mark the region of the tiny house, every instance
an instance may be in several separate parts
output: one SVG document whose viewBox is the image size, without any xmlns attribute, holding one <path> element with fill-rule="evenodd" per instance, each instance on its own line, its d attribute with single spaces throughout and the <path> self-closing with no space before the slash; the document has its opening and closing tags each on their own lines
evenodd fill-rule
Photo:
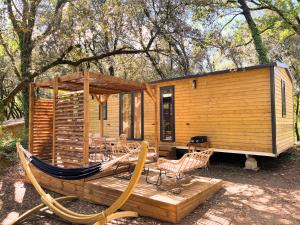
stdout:
<svg viewBox="0 0 300 225">
<path fill-rule="evenodd" d="M 89 115 L 90 121 L 90 132 L 100 132 L 99 121 L 103 115 L 104 123 L 104 136 L 116 137 L 125 132 L 131 140 L 147 140 L 151 142 L 155 142 L 155 134 L 158 134 L 160 146 L 186 146 L 192 136 L 201 135 L 208 137 L 209 145 L 219 152 L 269 156 L 274 157 L 293 146 L 294 142 L 293 131 L 293 79 L 286 65 L 277 62 L 266 65 L 262 65 L 219 71 L 203 74 L 160 80 L 149 84 L 155 88 L 157 109 L 152 106 L 150 97 L 142 92 L 134 92 L 111 95 L 106 103 L 101 115 L 97 101 L 91 99 Z M 155 112 L 159 124 L 155 127 Z"/>
</svg>

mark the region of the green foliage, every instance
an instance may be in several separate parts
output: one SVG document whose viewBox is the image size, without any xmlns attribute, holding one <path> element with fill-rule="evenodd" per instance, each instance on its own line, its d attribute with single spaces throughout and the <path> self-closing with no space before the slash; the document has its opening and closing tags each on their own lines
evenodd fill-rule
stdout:
<svg viewBox="0 0 300 225">
<path fill-rule="evenodd" d="M 300 161 L 300 155 L 294 152 L 290 152 L 286 157 L 286 160 L 291 161 Z"/>
<path fill-rule="evenodd" d="M 250 28 L 252 33 L 253 41 L 255 45 L 255 47 L 258 57 L 260 65 L 261 64 L 265 64 L 269 63 L 269 60 L 267 55 L 267 51 L 263 44 L 262 39 L 260 35 L 260 33 L 256 26 L 251 26 L 249 25 Z"/>
<path fill-rule="evenodd" d="M 0 140 L 0 160 L 4 160 L 3 159 L 7 161 L 13 162 L 17 161 L 16 144 L 17 142 L 21 142 L 22 144 L 26 146 L 27 145 L 26 141 L 22 141 L 24 140 L 28 140 L 26 138 L 18 139 L 12 137 L 8 135 L 3 134 L 3 135 Z"/>
</svg>

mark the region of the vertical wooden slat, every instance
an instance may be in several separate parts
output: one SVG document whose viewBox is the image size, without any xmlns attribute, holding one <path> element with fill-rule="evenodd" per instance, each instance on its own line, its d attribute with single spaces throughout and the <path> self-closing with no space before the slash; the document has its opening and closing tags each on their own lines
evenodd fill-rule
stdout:
<svg viewBox="0 0 300 225">
<path fill-rule="evenodd" d="M 53 81 L 53 126 L 52 143 L 52 164 L 54 165 L 56 162 L 56 106 L 58 91 L 58 77 L 55 77 Z"/>
<path fill-rule="evenodd" d="M 69 93 L 57 96 L 56 107 L 56 135 L 57 137 L 56 142 L 56 146 L 55 150 L 56 154 L 60 156 L 60 160 L 55 163 L 61 165 L 65 167 L 77 167 L 83 165 L 83 157 L 84 137 L 83 133 L 84 129 L 84 95 L 83 91 L 81 92 L 73 93 Z"/>
<path fill-rule="evenodd" d="M 37 98 L 33 98 L 33 102 L 32 123 L 32 154 L 33 154 L 43 160 L 49 161 L 51 164 L 52 154 L 52 125 L 53 115 L 52 111 L 53 105 L 53 100 L 51 99 Z"/>
<path fill-rule="evenodd" d="M 86 71 L 83 72 L 84 80 L 84 129 L 83 134 L 84 138 L 83 140 L 84 144 L 83 149 L 83 163 L 86 165 L 88 165 L 89 161 L 89 73 Z"/>
<path fill-rule="evenodd" d="M 100 134 L 102 138 L 104 135 L 104 118 L 103 120 L 104 116 L 104 102 L 100 102 L 100 116 L 101 114 L 100 121 Z"/>
<path fill-rule="evenodd" d="M 30 83 L 29 86 L 29 149 L 30 153 L 33 153 L 33 123 L 34 107 L 34 83 Z"/>
</svg>

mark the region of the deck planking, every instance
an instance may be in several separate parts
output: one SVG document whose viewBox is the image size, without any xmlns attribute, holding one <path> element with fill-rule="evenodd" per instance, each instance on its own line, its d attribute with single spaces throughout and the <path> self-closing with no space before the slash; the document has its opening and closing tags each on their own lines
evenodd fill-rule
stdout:
<svg viewBox="0 0 300 225">
<path fill-rule="evenodd" d="M 182 190 L 180 194 L 174 194 L 170 192 L 159 190 L 153 185 L 146 182 L 144 174 L 140 180 L 134 192 L 123 206 L 121 210 L 132 210 L 137 212 L 142 216 L 146 216 L 173 223 L 178 223 L 200 205 L 213 196 L 216 192 L 222 188 L 222 180 L 195 176 L 187 179 L 182 185 Z M 101 173 L 92 180 L 78 180 L 80 181 L 60 180 L 52 177 L 32 167 L 33 172 L 43 187 L 58 193 L 69 195 L 75 195 L 82 199 L 109 206 L 116 200 L 127 187 L 129 181 L 111 176 L 106 176 L 110 173 L 106 171 L 105 176 L 107 177 L 101 177 Z"/>
</svg>

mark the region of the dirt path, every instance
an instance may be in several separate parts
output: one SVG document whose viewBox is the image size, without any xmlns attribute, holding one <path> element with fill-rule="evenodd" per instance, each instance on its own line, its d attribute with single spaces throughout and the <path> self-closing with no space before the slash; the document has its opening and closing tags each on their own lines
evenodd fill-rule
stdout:
<svg viewBox="0 0 300 225">
<path fill-rule="evenodd" d="M 206 224 L 212 225 L 239 224 L 262 224 L 266 225 L 293 224 L 300 224 L 300 151 L 287 152 L 277 159 L 263 158 L 257 158 L 262 169 L 257 172 L 242 170 L 243 158 L 235 155 L 216 155 L 213 159 L 208 171 L 204 170 L 198 171 L 197 174 L 210 177 L 219 178 L 224 180 L 224 188 L 211 199 L 203 205 L 199 207 L 191 214 L 184 219 L 180 224 L 195 224 L 199 225 Z M 39 197 L 30 185 L 23 183 L 19 176 L 16 175 L 17 166 L 8 169 L 5 175 L 0 176 L 0 222 L 4 224 L 12 218 L 41 202 Z M 78 201 L 68 204 L 71 208 L 84 213 L 96 212 L 103 209 L 103 206 L 96 205 L 82 201 Z M 59 220 L 54 216 L 51 217 L 40 214 L 23 223 L 24 224 L 56 224 L 58 225 L 69 224 Z M 168 224 L 146 217 L 141 217 L 136 219 L 129 219 L 113 222 L 110 224 L 141 224 L 145 225 L 164 224 Z"/>
</svg>

